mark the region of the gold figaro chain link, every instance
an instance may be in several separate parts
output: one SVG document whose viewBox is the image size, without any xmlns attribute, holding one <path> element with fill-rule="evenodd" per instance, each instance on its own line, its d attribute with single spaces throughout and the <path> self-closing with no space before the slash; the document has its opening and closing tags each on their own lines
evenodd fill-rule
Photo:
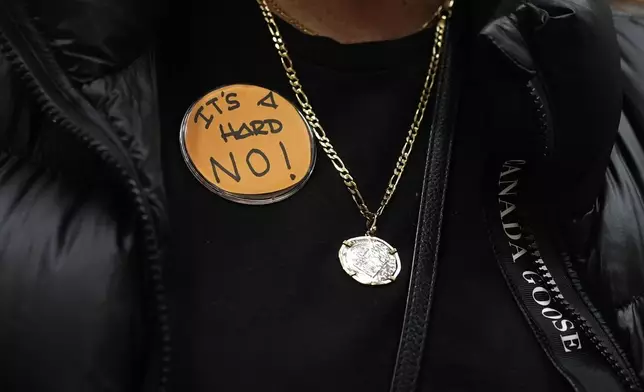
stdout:
<svg viewBox="0 0 644 392">
<path fill-rule="evenodd" d="M 439 9 L 439 18 L 437 23 L 431 57 L 428 70 L 415 114 L 400 155 L 396 163 L 395 168 L 379 207 L 376 212 L 372 212 L 367 205 L 361 193 L 355 180 L 331 143 L 312 107 L 294 68 L 293 63 L 271 11 L 265 0 L 257 0 L 266 22 L 290 85 L 305 117 L 321 147 L 339 174 L 352 197 L 360 212 L 367 219 L 367 235 L 375 234 L 377 220 L 388 204 L 395 192 L 411 153 L 420 128 L 439 68 L 447 23 L 451 16 L 454 0 L 448 0 Z"/>
</svg>

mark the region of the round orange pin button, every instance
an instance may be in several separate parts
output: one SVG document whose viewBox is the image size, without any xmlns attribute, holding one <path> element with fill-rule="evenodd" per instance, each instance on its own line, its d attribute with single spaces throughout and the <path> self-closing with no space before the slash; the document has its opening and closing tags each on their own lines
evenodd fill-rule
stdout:
<svg viewBox="0 0 644 392">
<path fill-rule="evenodd" d="M 197 179 L 210 190 L 226 199 L 245 204 L 267 204 L 282 200 L 290 196 L 302 187 L 311 175 L 314 166 L 316 155 L 314 136 L 307 122 L 295 106 L 277 93 L 262 87 L 251 85 L 237 84 L 223 87 L 210 92 L 193 104 L 184 117 L 181 128 L 180 139 L 183 156 L 188 166 Z"/>
</svg>

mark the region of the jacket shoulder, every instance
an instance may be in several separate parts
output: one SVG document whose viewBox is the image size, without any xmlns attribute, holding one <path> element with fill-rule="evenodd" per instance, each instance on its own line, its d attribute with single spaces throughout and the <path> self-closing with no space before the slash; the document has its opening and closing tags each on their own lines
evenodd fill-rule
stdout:
<svg viewBox="0 0 644 392">
<path fill-rule="evenodd" d="M 133 391 L 140 374 L 135 374 L 142 358 L 142 313 L 140 307 L 138 268 L 135 258 L 133 218 L 105 176 L 96 176 L 92 167 L 94 159 L 79 148 L 72 148 L 74 141 L 59 133 L 57 127 L 40 112 L 36 102 L 12 71 L 5 57 L 0 55 L 0 143 L 0 301 L 0 391 L 87 391 L 104 390 Z"/>
</svg>

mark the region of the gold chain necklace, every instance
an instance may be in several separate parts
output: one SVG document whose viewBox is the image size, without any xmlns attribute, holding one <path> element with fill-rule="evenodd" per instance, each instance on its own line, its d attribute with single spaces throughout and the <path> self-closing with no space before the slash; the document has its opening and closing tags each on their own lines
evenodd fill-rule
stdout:
<svg viewBox="0 0 644 392">
<path fill-rule="evenodd" d="M 288 14 L 277 2 L 276 0 L 267 0 L 266 3 L 271 11 L 275 13 L 280 16 L 280 18 L 297 29 L 306 34 L 315 36 L 320 35 L 304 25 L 296 19 Z M 418 30 L 419 31 L 423 30 L 429 27 L 434 21 L 443 11 L 444 7 L 439 7 L 437 10 Z"/>
<path fill-rule="evenodd" d="M 292 17 L 282 9 L 279 5 L 275 0 L 268 0 L 267 4 L 270 10 L 271 10 L 277 14 L 285 21 L 304 33 L 307 34 L 316 36 L 318 34 L 311 30 L 306 27 L 296 19 Z"/>
<path fill-rule="evenodd" d="M 343 242 L 339 252 L 340 262 L 345 271 L 358 282 L 369 285 L 382 285 L 394 282 L 401 269 L 400 259 L 397 250 L 380 238 L 374 237 L 377 221 L 392 198 L 408 161 L 422 121 L 439 68 L 446 27 L 451 16 L 454 0 L 447 0 L 439 9 L 440 18 L 437 24 L 432 52 L 428 70 L 415 114 L 396 165 L 378 209 L 373 213 L 366 204 L 355 180 L 331 143 L 311 105 L 295 70 L 290 56 L 270 8 L 265 0 L 257 0 L 271 35 L 290 85 L 309 125 L 323 150 L 342 179 L 360 212 L 367 222 L 367 231 L 365 236 L 352 238 Z"/>
</svg>

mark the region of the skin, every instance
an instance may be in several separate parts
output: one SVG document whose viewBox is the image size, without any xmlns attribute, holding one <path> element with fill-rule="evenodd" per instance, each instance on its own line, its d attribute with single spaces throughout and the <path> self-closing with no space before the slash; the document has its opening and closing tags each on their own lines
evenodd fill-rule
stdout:
<svg viewBox="0 0 644 392">
<path fill-rule="evenodd" d="M 644 16 L 644 0 L 613 0 L 612 5 L 613 9 L 634 16 L 640 17 L 640 18 Z"/>
<path fill-rule="evenodd" d="M 444 0 L 275 0 L 274 3 L 282 9 L 287 15 L 318 35 L 326 36 L 342 43 L 352 43 L 378 41 L 397 39 L 417 32 L 432 16 Z"/>
</svg>

